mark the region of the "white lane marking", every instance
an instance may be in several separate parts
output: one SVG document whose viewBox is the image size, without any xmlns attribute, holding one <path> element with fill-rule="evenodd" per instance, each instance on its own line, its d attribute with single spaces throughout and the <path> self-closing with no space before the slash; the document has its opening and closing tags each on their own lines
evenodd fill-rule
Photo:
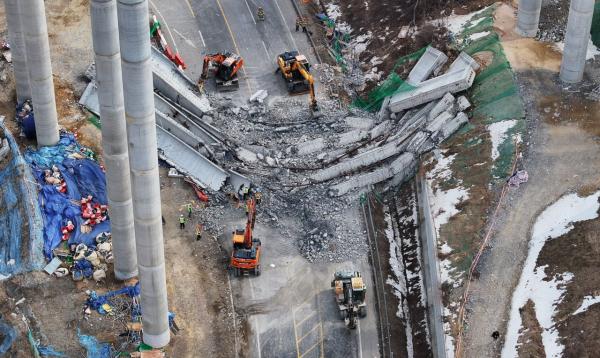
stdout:
<svg viewBox="0 0 600 358">
<path fill-rule="evenodd" d="M 269 58 L 271 57 L 271 56 L 268 50 L 264 41 L 261 41 L 264 49 L 268 59 Z"/>
<path fill-rule="evenodd" d="M 252 12 L 247 1 L 248 0 L 244 0 L 251 17 L 253 22 L 254 22 L 255 26 L 257 24 L 255 20 Z"/>
<path fill-rule="evenodd" d="M 255 314 L 254 318 L 254 322 L 256 327 L 255 332 L 256 332 L 257 346 L 258 358 L 261 358 L 261 351 L 260 334 L 260 330 L 258 322 L 258 318 Z M 255 293 L 253 283 L 252 285 L 252 280 L 249 280 L 250 284 L 251 291 L 251 295 L 253 300 L 255 299 Z"/>
<path fill-rule="evenodd" d="M 233 296 L 233 292 L 229 273 L 227 273 L 227 278 L 229 290 L 230 300 L 232 308 L 233 313 L 232 318 L 233 322 L 235 346 L 235 357 L 237 358 L 238 356 L 238 338 L 236 320 L 236 316 L 234 303 Z M 216 237 L 215 240 L 216 242 Z"/>
<path fill-rule="evenodd" d="M 156 6 L 152 0 L 149 1 L 151 5 L 162 20 L 162 22 L 165 26 L 173 44 L 176 53 L 179 53 L 177 45 L 175 40 L 171 32 L 167 22 L 163 15 L 161 13 L 157 6 Z"/>
<path fill-rule="evenodd" d="M 195 49 L 197 49 L 197 47 L 192 41 L 187 38 L 177 30 L 178 29 L 173 28 L 173 31 L 181 37 L 187 44 Z"/>
<path fill-rule="evenodd" d="M 277 0 L 273 0 L 275 3 L 278 9 L 279 13 L 286 28 L 286 31 L 292 42 L 295 48 L 294 49 L 298 50 L 298 47 L 292 35 L 290 30 L 287 26 L 286 20 L 280 7 Z"/>
<path fill-rule="evenodd" d="M 359 358 L 361 358 L 363 357 L 362 344 L 362 339 L 360 327 L 360 320 L 357 319 L 358 336 L 359 352 Z"/>
<path fill-rule="evenodd" d="M 206 45 L 202 34 L 200 30 L 198 30 L 199 35 L 201 40 L 204 47 L 206 47 Z"/>
<path fill-rule="evenodd" d="M 196 17 L 191 5 L 189 1 L 187 0 L 185 0 L 189 10 L 190 10 L 190 12 L 192 16 L 193 17 L 195 18 Z"/>
</svg>

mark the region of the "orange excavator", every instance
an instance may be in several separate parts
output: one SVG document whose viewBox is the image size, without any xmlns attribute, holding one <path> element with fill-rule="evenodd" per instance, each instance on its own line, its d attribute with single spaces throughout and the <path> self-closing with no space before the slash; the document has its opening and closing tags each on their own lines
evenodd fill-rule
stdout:
<svg viewBox="0 0 600 358">
<path fill-rule="evenodd" d="M 210 67 L 215 67 L 214 75 L 216 82 L 217 89 L 224 91 L 237 89 L 239 86 L 237 72 L 242 68 L 244 61 L 239 55 L 229 52 L 221 53 L 209 54 L 204 57 L 202 73 L 199 80 L 199 86 L 202 86 L 204 82 L 208 77 L 208 72 Z"/>
<path fill-rule="evenodd" d="M 309 105 L 313 118 L 319 118 L 321 115 L 317 103 L 315 92 L 313 75 L 310 72 L 310 64 L 305 56 L 298 53 L 298 51 L 290 51 L 280 54 L 277 58 L 277 63 L 278 67 L 276 72 L 280 72 L 287 85 L 288 93 L 295 94 L 310 93 L 310 98 Z"/>
<path fill-rule="evenodd" d="M 253 195 L 246 203 L 247 219 L 245 229 L 238 229 L 233 232 L 233 247 L 230 264 L 234 271 L 236 277 L 241 275 L 253 273 L 256 276 L 260 275 L 260 263 L 261 241 L 253 237 L 253 232 L 256 215 L 256 200 Z"/>
</svg>

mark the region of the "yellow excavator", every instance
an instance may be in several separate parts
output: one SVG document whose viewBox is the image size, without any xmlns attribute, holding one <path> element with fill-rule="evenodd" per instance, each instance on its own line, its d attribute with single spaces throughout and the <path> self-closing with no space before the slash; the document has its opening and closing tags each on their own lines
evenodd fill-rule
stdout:
<svg viewBox="0 0 600 358">
<path fill-rule="evenodd" d="M 280 72 L 287 85 L 288 93 L 295 94 L 310 93 L 310 100 L 309 105 L 313 118 L 319 118 L 321 115 L 317 103 L 314 86 L 314 79 L 310 72 L 310 64 L 305 56 L 298 53 L 298 51 L 290 51 L 280 54 L 277 58 L 277 64 L 278 66 L 276 72 Z"/>
</svg>

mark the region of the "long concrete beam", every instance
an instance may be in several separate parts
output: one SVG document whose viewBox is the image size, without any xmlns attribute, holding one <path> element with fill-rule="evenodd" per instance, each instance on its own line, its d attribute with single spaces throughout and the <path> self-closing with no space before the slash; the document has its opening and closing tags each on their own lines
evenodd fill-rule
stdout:
<svg viewBox="0 0 600 358">
<path fill-rule="evenodd" d="M 579 83 L 583 78 L 587 52 L 590 36 L 590 32 L 595 4 L 594 0 L 571 0 L 564 48 L 560 71 L 560 78 L 563 82 L 570 83 Z"/>
<path fill-rule="evenodd" d="M 31 0 L 23 1 L 18 1 L 23 19 L 23 29 L 26 47 L 26 56 L 29 75 L 34 113 L 37 142 L 38 146 L 51 146 L 57 144 L 59 140 L 58 124 L 51 64 L 44 0 Z M 25 26 L 25 16 L 27 20 Z"/>
<path fill-rule="evenodd" d="M 103 155 L 107 176 L 107 190 L 109 205 L 114 258 L 114 271 L 117 279 L 124 280 L 137 276 L 138 272 L 136 254 L 133 209 L 127 141 L 121 62 L 117 16 L 116 0 L 91 0 L 91 11 L 92 37 L 95 56 L 99 110 L 102 121 L 102 141 Z"/>
<path fill-rule="evenodd" d="M 25 101 L 31 98 L 31 90 L 27 65 L 27 59 L 23 29 L 23 17 L 17 0 L 5 0 L 5 12 L 8 31 L 9 42 L 11 46 L 12 57 L 12 61 L 16 85 L 17 103 L 21 104 Z"/>
<path fill-rule="evenodd" d="M 157 151 L 153 83 L 151 61 L 151 46 L 148 31 L 148 0 L 118 0 L 118 16 L 124 88 L 130 166 L 132 185 L 137 257 L 141 292 L 141 302 L 144 343 L 156 348 L 164 347 L 169 343 L 170 339 L 163 239 L 160 190 Z"/>
<path fill-rule="evenodd" d="M 541 10 L 542 0 L 521 0 L 518 6 L 518 10 L 516 32 L 525 37 L 535 37 L 538 31 L 540 14 Z"/>
</svg>

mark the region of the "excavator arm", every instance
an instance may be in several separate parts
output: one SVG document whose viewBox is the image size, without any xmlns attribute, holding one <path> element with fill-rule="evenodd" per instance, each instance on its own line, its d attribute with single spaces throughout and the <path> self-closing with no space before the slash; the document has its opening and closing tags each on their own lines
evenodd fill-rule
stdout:
<svg viewBox="0 0 600 358">
<path fill-rule="evenodd" d="M 310 108 L 313 113 L 313 117 L 319 114 L 319 109 L 317 103 L 314 86 L 314 81 L 313 77 L 300 62 L 295 62 L 298 71 L 309 84 L 310 102 L 309 101 Z"/>
<path fill-rule="evenodd" d="M 218 53 L 216 54 L 209 54 L 204 57 L 203 64 L 203 68 L 201 76 L 201 79 L 205 80 L 208 76 L 208 72 L 211 62 L 213 62 L 218 65 L 222 63 L 225 59 L 225 55 Z"/>
</svg>

